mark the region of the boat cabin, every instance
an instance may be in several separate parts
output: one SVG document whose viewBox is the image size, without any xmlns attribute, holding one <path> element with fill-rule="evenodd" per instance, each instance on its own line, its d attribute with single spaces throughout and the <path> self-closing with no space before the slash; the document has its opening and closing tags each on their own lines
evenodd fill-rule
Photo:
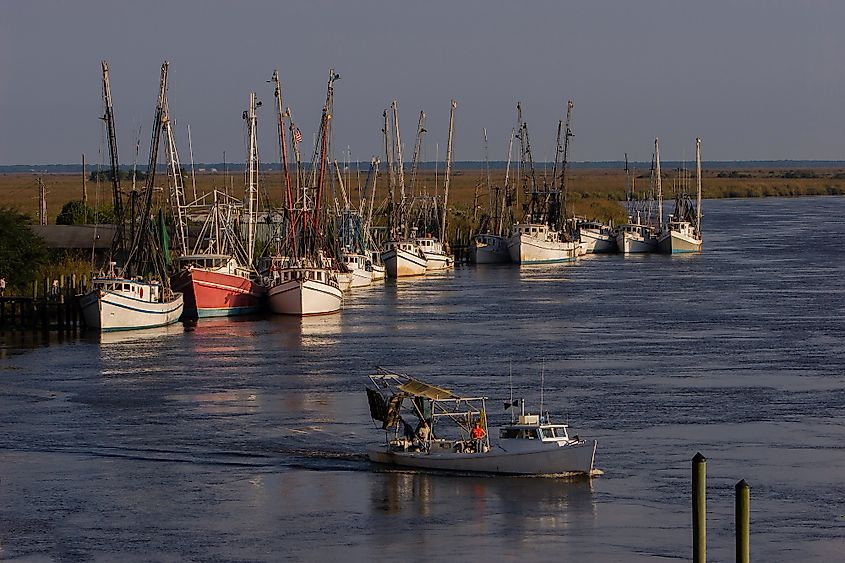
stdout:
<svg viewBox="0 0 845 563">
<path fill-rule="evenodd" d="M 338 283 L 337 278 L 332 271 L 316 268 L 286 268 L 277 273 L 276 280 L 277 284 L 295 280 L 303 282 L 310 280 L 338 287 Z"/>
<path fill-rule="evenodd" d="M 513 228 L 513 236 L 523 235 L 549 242 L 563 242 L 559 232 L 543 224 L 528 223 L 530 224 L 516 224 Z"/>
<path fill-rule="evenodd" d="M 372 271 L 372 261 L 364 255 L 344 252 L 341 257 L 341 262 L 346 265 L 349 270 Z"/>
<path fill-rule="evenodd" d="M 669 231 L 672 231 L 686 236 L 692 238 L 697 238 L 697 235 L 695 229 L 691 223 L 687 221 L 670 221 L 667 226 Z"/>
<path fill-rule="evenodd" d="M 160 301 L 161 293 L 161 285 L 157 282 L 144 282 L 139 279 L 109 278 L 95 278 L 91 281 L 94 289 L 104 293 L 110 293 L 117 294 L 132 299 L 145 302 L 156 302 Z"/>
<path fill-rule="evenodd" d="M 233 256 L 227 255 L 201 254 L 199 255 L 187 255 L 179 257 L 177 261 L 180 267 L 186 269 L 201 269 L 212 272 L 229 274 L 234 275 L 248 279 L 251 277 L 250 269 L 241 267 Z"/>
</svg>

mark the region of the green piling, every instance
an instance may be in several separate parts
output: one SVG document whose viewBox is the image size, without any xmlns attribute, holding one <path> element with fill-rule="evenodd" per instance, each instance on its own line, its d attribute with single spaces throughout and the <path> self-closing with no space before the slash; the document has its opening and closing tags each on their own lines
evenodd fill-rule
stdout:
<svg viewBox="0 0 845 563">
<path fill-rule="evenodd" d="M 735 494 L 736 498 L 735 505 L 736 535 L 736 559 L 737 563 L 750 563 L 750 547 L 749 543 L 750 525 L 750 488 L 748 483 L 743 479 L 736 484 L 735 489 Z"/>
<path fill-rule="evenodd" d="M 692 491 L 693 513 L 692 517 L 693 529 L 693 563 L 704 563 L 706 560 L 706 458 L 699 452 L 692 458 Z"/>
</svg>

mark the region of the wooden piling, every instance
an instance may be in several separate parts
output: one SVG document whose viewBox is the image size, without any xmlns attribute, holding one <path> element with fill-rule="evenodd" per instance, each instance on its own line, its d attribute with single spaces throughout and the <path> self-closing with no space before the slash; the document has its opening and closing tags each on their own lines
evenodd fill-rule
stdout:
<svg viewBox="0 0 845 563">
<path fill-rule="evenodd" d="M 750 546 L 749 542 L 750 528 L 750 488 L 748 483 L 743 479 L 736 484 L 735 491 L 736 548 L 736 559 L 737 563 L 750 563 Z"/>
<path fill-rule="evenodd" d="M 693 512 L 692 516 L 693 532 L 693 563 L 704 563 L 706 560 L 706 458 L 699 452 L 692 458 L 692 496 Z"/>
</svg>

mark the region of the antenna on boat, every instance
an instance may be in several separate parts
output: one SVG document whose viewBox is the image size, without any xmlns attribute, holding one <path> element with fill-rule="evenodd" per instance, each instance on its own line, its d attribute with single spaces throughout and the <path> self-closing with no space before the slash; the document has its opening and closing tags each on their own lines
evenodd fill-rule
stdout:
<svg viewBox="0 0 845 563">
<path fill-rule="evenodd" d="M 513 397 L 512 374 L 512 359 L 509 365 L 509 403 L 508 403 L 511 416 L 511 424 L 515 423 L 515 418 L 514 413 L 512 408 L 513 406 Z"/>
<path fill-rule="evenodd" d="M 546 359 L 542 358 L 541 362 L 541 378 L 540 401 L 540 406 L 539 413 L 541 421 L 542 421 L 544 401 L 544 363 Z"/>
</svg>

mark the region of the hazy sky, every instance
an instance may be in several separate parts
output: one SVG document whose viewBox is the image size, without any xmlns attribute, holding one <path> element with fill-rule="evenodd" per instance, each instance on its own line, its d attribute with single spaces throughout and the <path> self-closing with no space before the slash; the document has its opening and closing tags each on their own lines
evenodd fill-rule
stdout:
<svg viewBox="0 0 845 563">
<path fill-rule="evenodd" d="M 278 160 L 271 87 L 267 82 L 276 67 L 281 73 L 285 98 L 309 146 L 319 120 L 330 66 L 343 77 L 336 84 L 334 125 L 337 159 L 349 145 L 353 161 L 382 153 L 381 113 L 395 97 L 399 102 L 405 154 L 410 157 L 419 109 L 428 115 L 424 160 L 445 156 L 450 98 L 458 100 L 454 144 L 455 160 L 482 159 L 482 128 L 488 128 L 490 160 L 506 160 L 509 134 L 516 121 L 515 103 L 521 100 L 537 160 L 551 160 L 557 121 L 563 117 L 567 98 L 575 100 L 573 160 L 650 159 L 654 136 L 660 136 L 663 159 L 691 159 L 696 135 L 701 137 L 704 160 L 789 159 L 845 159 L 845 2 L 837 1 L 535 1 L 277 1 L 68 1 L 2 0 L 0 7 L 0 164 L 78 163 L 83 152 L 89 162 L 103 161 L 100 59 L 109 60 L 121 162 L 130 163 L 139 125 L 142 129 L 140 162 L 146 161 L 160 66 L 164 59 L 171 61 L 169 98 L 182 160 L 188 162 L 187 124 L 191 125 L 195 161 L 244 161 L 245 137 L 242 113 L 253 90 L 265 104 L 259 111 L 259 140 L 262 161 Z"/>
</svg>

